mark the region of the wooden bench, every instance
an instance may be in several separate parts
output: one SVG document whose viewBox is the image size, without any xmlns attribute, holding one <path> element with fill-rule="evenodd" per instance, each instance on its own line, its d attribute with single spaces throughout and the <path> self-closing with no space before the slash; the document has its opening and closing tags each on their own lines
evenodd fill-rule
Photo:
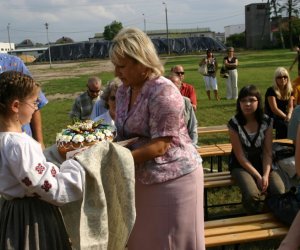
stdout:
<svg viewBox="0 0 300 250">
<path fill-rule="evenodd" d="M 218 171 L 221 172 L 222 170 L 222 157 L 227 156 L 229 155 L 231 151 L 228 151 L 227 146 L 223 148 L 221 144 L 212 144 L 214 145 L 209 145 L 199 146 L 201 147 L 197 149 L 202 158 L 209 157 L 210 157 L 210 170 L 212 173 L 213 169 L 213 158 L 216 157 L 217 157 L 217 163 Z"/>
<path fill-rule="evenodd" d="M 204 127 L 199 127 L 197 128 L 198 134 L 199 135 L 215 134 L 218 133 L 226 133 L 228 132 L 228 128 L 227 125 L 223 124 L 225 125 L 210 126 Z"/>
<path fill-rule="evenodd" d="M 230 186 L 235 184 L 235 182 L 231 175 L 229 171 L 225 171 L 223 172 L 205 173 L 204 176 L 204 216 L 206 220 L 209 218 L 209 208 L 218 207 L 220 207 L 226 205 L 234 205 L 241 204 L 240 202 L 238 203 L 234 203 L 218 204 L 208 205 L 208 189 L 211 188 L 216 188 Z"/>
<path fill-rule="evenodd" d="M 241 244 L 242 243 L 260 240 L 264 240 L 276 238 L 283 237 L 287 234 L 289 228 L 280 222 L 270 213 L 261 214 L 224 219 L 209 221 L 205 221 L 205 244 L 207 248 L 210 247 Z"/>
</svg>

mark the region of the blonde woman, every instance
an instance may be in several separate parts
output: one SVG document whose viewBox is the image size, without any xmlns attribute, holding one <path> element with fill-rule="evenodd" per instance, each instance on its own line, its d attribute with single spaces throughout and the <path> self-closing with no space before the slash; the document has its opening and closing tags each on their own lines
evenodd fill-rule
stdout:
<svg viewBox="0 0 300 250">
<path fill-rule="evenodd" d="M 163 66 L 149 37 L 139 29 L 133 28 L 125 28 L 120 31 L 114 39 L 110 52 L 110 57 L 115 69 L 115 74 L 123 83 L 118 89 L 116 97 L 116 125 L 118 133 L 117 140 L 124 140 L 138 136 L 139 140 L 130 146 L 136 169 L 136 221 L 128 241 L 128 250 L 179 249 L 200 250 L 205 249 L 204 236 L 203 191 L 203 178 L 202 159 L 198 154 L 189 137 L 183 116 L 184 108 L 183 98 L 175 85 L 169 80 L 162 76 L 164 72 Z"/>
<path fill-rule="evenodd" d="M 274 75 L 274 79 L 273 86 L 268 88 L 265 95 L 265 113 L 272 117 L 274 121 L 273 127 L 276 131 L 276 139 L 287 138 L 287 127 L 290 120 L 293 109 L 292 85 L 290 79 L 288 71 L 283 67 L 278 67 L 275 71 Z"/>
</svg>

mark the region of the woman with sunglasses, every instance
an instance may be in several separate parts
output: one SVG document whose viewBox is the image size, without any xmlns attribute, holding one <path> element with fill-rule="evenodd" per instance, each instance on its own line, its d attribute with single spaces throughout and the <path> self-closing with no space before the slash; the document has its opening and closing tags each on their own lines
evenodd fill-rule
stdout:
<svg viewBox="0 0 300 250">
<path fill-rule="evenodd" d="M 115 124 L 114 119 L 115 121 L 116 103 L 116 93 L 118 88 L 121 84 L 120 80 L 116 78 L 108 83 L 105 88 L 102 95 L 101 96 L 101 100 L 103 100 L 104 104 L 104 108 L 108 110 L 107 111 L 99 116 L 98 116 L 92 120 L 97 121 L 101 120 L 102 119 L 104 123 L 109 125 L 115 128 Z"/>
<path fill-rule="evenodd" d="M 288 125 L 293 109 L 292 85 L 290 79 L 288 71 L 283 67 L 278 67 L 275 71 L 274 75 L 274 79 L 273 86 L 268 88 L 265 95 L 265 113 L 269 115 L 274 121 L 273 127 L 276 131 L 276 139 L 287 138 L 287 129 Z"/>
<path fill-rule="evenodd" d="M 271 171 L 272 159 L 272 119 L 263 112 L 261 96 L 257 88 L 252 84 L 241 89 L 239 93 L 236 105 L 237 111 L 235 115 L 228 122 L 229 133 L 232 146 L 232 151 L 229 162 L 229 168 L 233 177 L 236 181 L 241 190 L 242 196 L 242 202 L 247 213 L 252 214 L 262 212 L 264 206 L 264 202 L 267 190 L 269 189 L 270 193 L 279 193 L 282 181 L 278 175 Z"/>
</svg>

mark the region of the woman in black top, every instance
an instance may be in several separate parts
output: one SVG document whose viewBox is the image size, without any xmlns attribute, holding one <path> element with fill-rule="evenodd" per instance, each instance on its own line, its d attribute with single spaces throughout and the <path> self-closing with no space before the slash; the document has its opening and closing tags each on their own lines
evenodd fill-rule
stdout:
<svg viewBox="0 0 300 250">
<path fill-rule="evenodd" d="M 287 137 L 287 128 L 289 120 L 290 120 L 293 109 L 292 87 L 289 75 L 287 70 L 282 67 L 278 67 L 275 71 L 274 78 L 274 82 L 273 86 L 268 88 L 265 95 L 265 113 L 271 117 L 274 121 L 274 126 L 273 126 L 276 131 L 276 139 L 281 139 Z"/>
<path fill-rule="evenodd" d="M 233 47 L 229 47 L 228 50 L 228 54 L 225 58 L 224 56 L 224 64 L 227 70 L 229 75 L 226 81 L 227 91 L 226 98 L 229 99 L 237 99 L 238 95 L 238 71 L 237 73 L 238 60 L 234 55 L 234 49 Z"/>
<path fill-rule="evenodd" d="M 232 144 L 232 152 L 230 156 L 229 166 L 231 173 L 241 190 L 242 194 L 242 201 L 245 209 L 251 214 L 261 212 L 264 206 L 264 202 L 266 193 L 269 188 L 271 193 L 278 193 L 282 192 L 282 182 L 278 174 L 271 172 L 272 158 L 272 119 L 263 113 L 262 104 L 262 99 L 260 93 L 254 85 L 250 85 L 242 88 L 239 94 L 237 102 L 237 114 L 231 118 L 228 123 L 230 139 Z"/>
</svg>

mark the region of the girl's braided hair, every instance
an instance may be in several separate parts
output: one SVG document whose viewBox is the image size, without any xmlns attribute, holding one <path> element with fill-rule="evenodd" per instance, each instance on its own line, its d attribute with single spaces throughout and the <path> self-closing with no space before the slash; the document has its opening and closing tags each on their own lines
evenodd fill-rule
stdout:
<svg viewBox="0 0 300 250">
<path fill-rule="evenodd" d="M 31 77 L 20 72 L 14 71 L 7 71 L 0 74 L 0 114 L 7 114 L 8 110 L 9 110 L 8 107 L 11 102 L 16 99 L 22 101 L 34 94 L 38 89 L 39 88 L 39 84 L 34 81 Z"/>
</svg>

